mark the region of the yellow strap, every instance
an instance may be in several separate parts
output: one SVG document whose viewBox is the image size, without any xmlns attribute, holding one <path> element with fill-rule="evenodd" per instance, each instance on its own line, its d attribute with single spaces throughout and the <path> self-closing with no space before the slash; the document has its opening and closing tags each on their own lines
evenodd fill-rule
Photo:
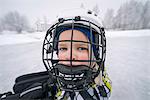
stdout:
<svg viewBox="0 0 150 100">
<path fill-rule="evenodd" d="M 95 88 L 97 86 L 95 85 L 97 84 L 93 83 L 91 84 L 92 88 Z"/>
<path fill-rule="evenodd" d="M 59 88 L 58 91 L 56 95 L 56 97 L 57 97 L 61 96 L 62 92 Z"/>
<path fill-rule="evenodd" d="M 107 88 L 111 91 L 109 92 L 112 92 L 112 83 L 109 77 L 108 78 L 108 74 L 106 72 L 106 66 L 103 73 L 105 75 L 101 77 L 103 78 L 102 79 Z"/>
<path fill-rule="evenodd" d="M 102 79 L 107 88 L 111 91 L 110 92 L 112 91 L 112 83 L 108 76 L 103 76 Z"/>
</svg>

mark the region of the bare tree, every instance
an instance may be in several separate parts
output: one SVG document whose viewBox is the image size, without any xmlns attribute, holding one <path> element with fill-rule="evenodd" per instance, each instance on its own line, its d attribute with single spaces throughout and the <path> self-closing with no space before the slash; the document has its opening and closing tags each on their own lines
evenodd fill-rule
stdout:
<svg viewBox="0 0 150 100">
<path fill-rule="evenodd" d="M 141 21 L 142 19 L 143 28 L 150 28 L 150 1 L 147 0 L 144 5 L 143 8 L 143 12 L 141 16 L 142 16 L 142 18 Z"/>
<path fill-rule="evenodd" d="M 48 28 L 48 21 L 46 16 L 43 16 L 44 23 L 44 27 L 43 31 L 46 31 Z"/>
<path fill-rule="evenodd" d="M 120 6 L 119 10 L 118 11 L 116 16 L 115 17 L 116 22 L 115 20 L 115 22 L 116 28 L 123 29 L 140 29 L 142 28 L 141 15 L 143 11 L 142 12 L 143 8 L 143 4 L 140 2 L 135 1 L 133 0 L 132 2 L 132 0 L 129 2 L 127 2 Z"/>
<path fill-rule="evenodd" d="M 2 28 L 1 19 L 0 21 L 0 31 L 1 33 L 3 29 Z"/>
<path fill-rule="evenodd" d="M 80 8 L 84 8 L 84 4 L 82 3 L 81 2 Z"/>
<path fill-rule="evenodd" d="M 37 20 L 35 23 L 36 27 L 36 31 L 39 32 L 37 31 L 41 31 L 41 21 L 38 17 Z"/>
<path fill-rule="evenodd" d="M 29 28 L 29 24 L 27 18 L 25 16 L 21 16 L 18 12 L 14 11 L 16 12 L 10 12 L 5 15 L 2 19 L 2 22 L 4 30 L 17 31 L 19 33 L 20 33 L 24 30 L 27 30 Z"/>
<path fill-rule="evenodd" d="M 104 17 L 104 23 L 106 28 L 111 29 L 113 28 L 114 20 L 114 10 L 112 9 L 107 9 L 106 13 Z"/>
</svg>

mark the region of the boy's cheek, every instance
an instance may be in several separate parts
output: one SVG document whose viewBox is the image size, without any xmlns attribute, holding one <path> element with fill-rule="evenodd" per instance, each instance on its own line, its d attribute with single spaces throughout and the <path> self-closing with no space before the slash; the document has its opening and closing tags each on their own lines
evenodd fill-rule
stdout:
<svg viewBox="0 0 150 100">
<path fill-rule="evenodd" d="M 72 62 L 72 65 L 89 65 L 89 63 L 87 62 Z M 75 60 L 89 60 L 87 55 L 80 55 L 78 59 Z M 60 64 L 70 65 L 70 62 L 68 61 L 59 61 Z M 65 60 L 65 57 L 62 55 L 60 55 L 58 56 L 59 60 Z"/>
<path fill-rule="evenodd" d="M 82 53 L 78 54 L 79 56 L 78 57 L 79 59 L 77 60 L 88 60 L 89 58 L 87 53 Z"/>
<path fill-rule="evenodd" d="M 83 55 L 85 56 L 80 56 L 78 60 L 88 60 L 88 56 L 87 56 Z"/>
<path fill-rule="evenodd" d="M 64 53 L 58 53 L 58 59 L 62 59 L 62 60 L 66 57 L 62 54 Z"/>
</svg>

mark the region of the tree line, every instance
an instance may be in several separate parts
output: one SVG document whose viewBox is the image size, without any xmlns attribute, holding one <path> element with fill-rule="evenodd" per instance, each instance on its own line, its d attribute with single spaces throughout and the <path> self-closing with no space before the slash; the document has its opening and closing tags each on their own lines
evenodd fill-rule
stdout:
<svg viewBox="0 0 150 100">
<path fill-rule="evenodd" d="M 15 31 L 19 33 L 21 33 L 23 31 L 29 31 L 30 29 L 30 27 L 29 22 L 26 16 L 22 15 L 21 15 L 16 11 L 12 12 L 10 12 L 3 16 L 0 20 L 0 31 L 7 30 L 11 31 Z"/>
<path fill-rule="evenodd" d="M 148 0 L 145 2 L 140 2 L 132 0 L 129 0 L 131 1 L 125 3 L 121 5 L 117 11 L 115 13 L 113 9 L 108 9 L 105 14 L 103 20 L 104 27 L 107 29 L 127 30 L 144 29 L 150 29 L 150 1 Z M 16 31 L 19 33 L 21 33 L 23 31 L 30 31 L 28 32 L 37 31 L 41 31 L 46 30 L 48 25 L 47 19 L 48 18 L 44 17 L 44 23 L 41 23 L 41 21 L 37 19 L 36 23 L 35 21 L 36 29 L 31 28 L 31 27 L 28 20 L 26 16 L 22 15 L 21 16 L 18 12 L 14 11 L 15 12 L 10 12 L 5 15 L 1 18 L 0 19 L 0 32 L 4 30 L 15 31 Z M 94 11 L 97 15 L 101 14 L 98 5 L 97 5 L 93 7 L 92 11 Z M 81 5 L 81 8 L 84 8 L 83 2 Z"/>
<path fill-rule="evenodd" d="M 12 31 L 16 31 L 18 33 L 22 33 L 22 31 L 32 32 L 36 31 L 40 32 L 38 31 L 42 32 L 40 31 L 46 31 L 48 28 L 48 24 L 49 26 L 46 16 L 43 17 L 43 21 L 38 18 L 37 17 L 37 21 L 34 23 L 35 24 L 31 26 L 29 21 L 27 17 L 25 15 L 21 15 L 20 13 L 16 11 L 11 11 L 13 12 L 9 12 L 1 18 L 0 19 L 0 32 L 4 31 L 5 30 Z"/>
<path fill-rule="evenodd" d="M 147 1 L 143 3 L 144 2 L 133 1 L 135 0 L 130 0 L 130 1 L 125 3 L 121 5 L 119 9 L 117 10 L 116 15 L 113 9 L 109 9 L 107 10 L 105 15 L 103 19 L 103 22 L 105 26 L 105 28 L 110 29 L 128 30 L 145 29 L 150 29 L 150 1 L 148 0 Z"/>
</svg>

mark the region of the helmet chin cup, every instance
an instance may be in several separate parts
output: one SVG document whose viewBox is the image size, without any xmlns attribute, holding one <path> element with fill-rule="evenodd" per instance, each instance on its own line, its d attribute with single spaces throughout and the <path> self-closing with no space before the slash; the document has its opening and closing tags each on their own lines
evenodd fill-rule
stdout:
<svg viewBox="0 0 150 100">
<path fill-rule="evenodd" d="M 62 89 L 69 91 L 79 91 L 87 88 L 89 84 L 90 84 L 93 82 L 93 78 L 94 76 L 93 75 L 97 73 L 97 72 L 93 70 L 90 68 L 89 67 L 89 66 L 84 65 L 80 65 L 70 66 L 62 64 L 57 64 L 54 69 L 55 73 L 57 77 L 57 79 L 60 84 Z"/>
</svg>

